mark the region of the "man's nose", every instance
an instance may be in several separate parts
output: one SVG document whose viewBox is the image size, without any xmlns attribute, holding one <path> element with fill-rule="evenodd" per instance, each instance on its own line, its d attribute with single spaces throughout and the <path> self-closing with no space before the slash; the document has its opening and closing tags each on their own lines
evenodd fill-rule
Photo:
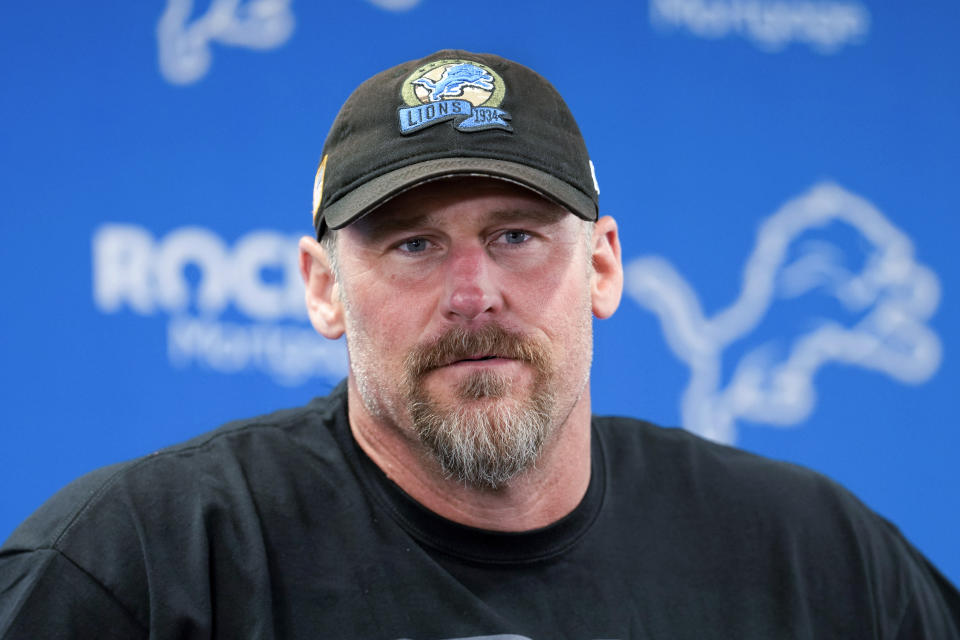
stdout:
<svg viewBox="0 0 960 640">
<path fill-rule="evenodd" d="M 443 313 L 450 320 L 472 321 L 486 313 L 494 313 L 502 309 L 502 299 L 496 279 L 496 267 L 482 246 L 459 247 L 450 253 L 447 259 L 445 278 L 445 296 Z"/>
</svg>

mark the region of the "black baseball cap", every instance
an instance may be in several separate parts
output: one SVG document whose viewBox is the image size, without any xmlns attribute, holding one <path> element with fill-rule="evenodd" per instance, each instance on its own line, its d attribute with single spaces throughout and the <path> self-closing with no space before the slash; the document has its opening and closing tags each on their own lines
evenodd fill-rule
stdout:
<svg viewBox="0 0 960 640">
<path fill-rule="evenodd" d="M 406 62 L 373 76 L 358 87 L 342 106 L 327 136 L 314 185 L 313 222 L 319 239 L 327 228 L 340 229 L 408 189 L 433 180 L 457 176 L 482 176 L 509 181 L 523 186 L 559 204 L 585 220 L 597 220 L 599 189 L 581 132 L 563 98 L 546 79 L 523 65 L 492 54 L 477 54 L 459 50 L 442 50 L 419 60 Z"/>
</svg>

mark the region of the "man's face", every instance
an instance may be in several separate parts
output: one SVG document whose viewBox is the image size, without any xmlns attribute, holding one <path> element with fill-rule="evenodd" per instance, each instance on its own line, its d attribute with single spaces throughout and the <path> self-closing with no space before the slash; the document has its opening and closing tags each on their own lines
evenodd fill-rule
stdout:
<svg viewBox="0 0 960 640">
<path fill-rule="evenodd" d="M 589 228 L 565 209 L 519 186 L 495 179 L 444 179 L 410 190 L 340 232 L 337 249 L 352 375 L 368 414 L 420 441 L 439 462 L 445 472 L 474 487 L 498 488 L 534 463 L 544 445 L 565 420 L 586 389 L 592 351 Z"/>
</svg>

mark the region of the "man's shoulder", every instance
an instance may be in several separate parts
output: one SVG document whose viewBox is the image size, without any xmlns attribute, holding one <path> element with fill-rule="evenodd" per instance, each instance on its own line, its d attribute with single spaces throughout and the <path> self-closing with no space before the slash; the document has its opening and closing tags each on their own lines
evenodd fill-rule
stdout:
<svg viewBox="0 0 960 640">
<path fill-rule="evenodd" d="M 5 550 L 16 549 L 61 548 L 67 545 L 71 536 L 87 522 L 125 524 L 148 504 L 157 513 L 177 505 L 183 511 L 213 495 L 223 495 L 237 489 L 250 490 L 245 481 L 251 479 L 269 483 L 272 476 L 305 460 L 321 469 L 325 463 L 338 464 L 340 455 L 331 432 L 338 413 L 345 411 L 345 394 L 339 388 L 328 396 L 317 398 L 305 405 L 231 422 L 182 442 L 134 459 L 97 469 L 78 478 L 60 490 L 18 527 L 4 545 Z"/>
<path fill-rule="evenodd" d="M 350 466 L 341 440 L 346 418 L 346 401 L 342 386 L 329 396 L 300 407 L 231 423 L 192 439 L 136 459 L 95 470 L 63 488 L 18 527 L 0 549 L 0 573 L 6 572 L 12 582 L 55 589 L 62 573 L 75 579 L 76 589 L 86 594 L 105 594 L 142 626 L 151 619 L 150 598 L 188 593 L 199 602 L 215 574 L 243 576 L 266 574 L 269 561 L 265 545 L 279 537 L 297 534 L 346 509 L 355 498 L 349 490 Z M 16 600 L 26 597 L 33 586 L 24 586 Z M 243 568 L 234 564 L 242 556 Z"/>
<path fill-rule="evenodd" d="M 748 472 L 763 472 L 767 471 L 796 472 L 802 475 L 813 474 L 809 469 L 793 464 L 768 458 L 736 447 L 709 440 L 679 427 L 664 427 L 651 422 L 631 417 L 615 416 L 593 416 L 593 426 L 601 436 L 607 455 L 614 459 L 635 462 L 642 460 L 646 465 L 662 466 L 675 469 L 677 463 L 683 467 L 695 465 L 722 465 Z"/>
<path fill-rule="evenodd" d="M 678 567 L 694 558 L 697 567 L 713 567 L 716 575 L 729 575 L 749 581 L 763 579 L 792 588 L 802 597 L 808 596 L 807 585 L 818 585 L 826 607 L 849 611 L 853 617 L 880 605 L 887 625 L 900 630 L 902 637 L 955 637 L 945 629 L 955 629 L 948 617 L 960 611 L 960 600 L 954 587 L 906 540 L 896 526 L 875 512 L 837 482 L 815 470 L 712 442 L 680 429 L 659 427 L 647 422 L 625 418 L 593 418 L 607 466 L 609 503 L 616 505 L 611 516 L 635 540 L 641 531 L 646 544 Z"/>
<path fill-rule="evenodd" d="M 302 406 L 282 409 L 252 417 L 230 421 L 216 428 L 174 445 L 166 447 L 119 466 L 126 471 L 141 467 L 157 467 L 161 469 L 164 464 L 186 463 L 201 470 L 205 464 L 217 465 L 250 457 L 261 458 L 275 448 L 296 447 L 316 448 L 331 444 L 331 428 L 340 414 L 345 414 L 346 396 L 342 389 L 337 388 L 330 395 L 316 398 Z"/>
<path fill-rule="evenodd" d="M 678 427 L 665 427 L 640 419 L 618 416 L 593 416 L 593 425 L 601 437 L 607 454 L 616 461 L 620 458 L 626 461 L 642 461 L 646 464 L 675 471 L 678 464 L 683 468 L 707 466 L 708 470 L 716 471 L 719 466 L 748 474 L 759 473 L 774 473 L 803 478 L 825 478 L 821 474 L 803 466 L 770 458 L 732 446 L 712 441 Z"/>
<path fill-rule="evenodd" d="M 595 418 L 594 423 L 603 442 L 604 455 L 608 461 L 611 491 L 622 496 L 625 492 L 639 497 L 645 516 L 664 522 L 696 520 L 705 528 L 729 529 L 741 537 L 754 530 L 757 540 L 833 540 L 837 548 L 847 548 L 852 552 L 869 541 L 885 555 L 903 543 L 902 536 L 895 526 L 867 506 L 850 491 L 823 473 L 794 463 L 772 459 L 740 449 L 710 441 L 678 428 L 664 428 L 642 421 L 620 418 Z"/>
<path fill-rule="evenodd" d="M 689 496 L 731 512 L 761 510 L 770 518 L 822 520 L 825 512 L 868 520 L 877 525 L 881 519 L 845 488 L 823 473 L 795 463 L 774 459 L 708 440 L 680 428 L 667 428 L 634 418 L 594 416 L 594 425 L 603 441 L 604 453 L 612 470 L 614 482 L 625 482 L 662 495 Z"/>
</svg>

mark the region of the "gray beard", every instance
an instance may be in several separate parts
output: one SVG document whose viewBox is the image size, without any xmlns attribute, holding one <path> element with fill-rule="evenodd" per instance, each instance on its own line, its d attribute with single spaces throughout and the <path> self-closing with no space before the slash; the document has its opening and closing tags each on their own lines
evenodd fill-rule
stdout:
<svg viewBox="0 0 960 640">
<path fill-rule="evenodd" d="M 427 450 L 438 462 L 445 476 L 477 489 L 499 490 L 536 463 L 551 428 L 554 399 L 550 390 L 547 357 L 540 344 L 494 326 L 472 333 L 458 330 L 414 355 L 407 364 L 406 394 L 414 431 Z M 524 360 L 535 368 L 535 379 L 527 398 L 514 399 L 507 397 L 513 380 L 493 372 L 479 370 L 465 378 L 456 390 L 456 403 L 449 407 L 430 397 L 423 384 L 423 376 L 439 361 L 445 361 L 458 352 L 466 354 L 492 352 Z"/>
</svg>

